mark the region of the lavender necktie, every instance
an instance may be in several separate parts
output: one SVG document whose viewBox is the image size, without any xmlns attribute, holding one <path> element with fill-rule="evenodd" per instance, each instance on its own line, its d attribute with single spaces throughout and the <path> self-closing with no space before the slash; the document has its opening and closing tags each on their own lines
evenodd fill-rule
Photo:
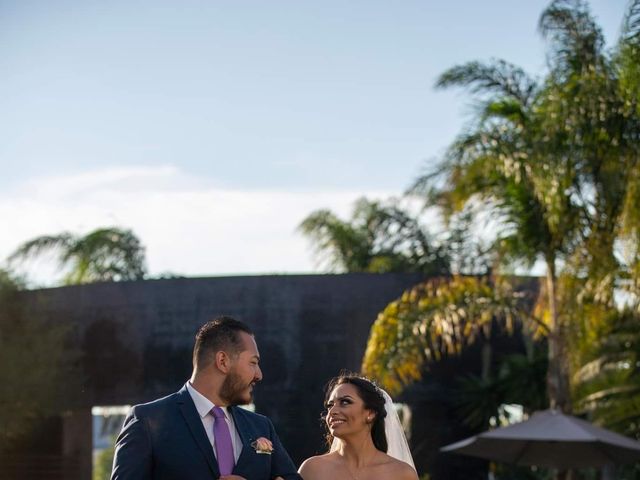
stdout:
<svg viewBox="0 0 640 480">
<path fill-rule="evenodd" d="M 225 417 L 225 415 L 221 407 L 215 407 L 211 410 L 214 417 L 214 425 L 213 429 L 215 441 L 215 446 L 217 458 L 217 461 L 221 475 L 231 475 L 235 462 L 231 438 L 230 432 Z"/>
</svg>

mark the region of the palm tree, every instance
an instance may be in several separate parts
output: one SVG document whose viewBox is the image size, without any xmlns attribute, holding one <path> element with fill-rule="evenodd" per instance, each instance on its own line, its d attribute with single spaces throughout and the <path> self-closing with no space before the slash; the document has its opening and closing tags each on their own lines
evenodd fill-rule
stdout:
<svg viewBox="0 0 640 480">
<path fill-rule="evenodd" d="M 144 278 L 146 273 L 145 258 L 145 251 L 138 238 L 129 230 L 113 227 L 97 229 L 83 236 L 78 236 L 65 232 L 55 235 L 48 235 L 37 237 L 24 243 L 10 256 L 9 261 L 13 263 L 35 258 L 49 252 L 57 254 L 60 269 L 67 271 L 63 280 L 65 285 L 103 281 L 137 280 Z"/>
<path fill-rule="evenodd" d="M 313 212 L 303 220 L 299 227 L 300 231 L 312 240 L 315 245 L 318 255 L 331 270 L 354 272 L 421 272 L 429 274 L 441 274 L 448 271 L 448 258 L 444 249 L 433 242 L 431 237 L 418 220 L 394 204 L 386 204 L 362 198 L 357 201 L 350 221 L 343 221 L 329 210 L 320 210 Z"/>
<path fill-rule="evenodd" d="M 552 405 L 565 410 L 569 408 L 569 374 L 564 368 L 563 358 L 565 349 L 564 328 L 560 323 L 557 308 L 557 262 L 567 251 L 571 233 L 578 227 L 574 222 L 563 220 L 576 218 L 573 207 L 564 194 L 571 181 L 570 170 L 558 167 L 553 148 L 541 140 L 545 133 L 540 127 L 544 116 L 537 110 L 542 89 L 519 68 L 502 61 L 487 65 L 475 62 L 453 68 L 443 74 L 437 82 L 437 87 L 466 86 L 485 98 L 479 117 L 471 130 L 460 135 L 449 150 L 445 160 L 433 171 L 417 180 L 411 192 L 426 194 L 429 202 L 438 205 L 448 218 L 471 202 L 483 202 L 493 211 L 500 228 L 495 245 L 503 261 L 523 261 L 531 266 L 540 257 L 545 263 L 548 307 L 549 361 L 548 389 Z"/>
<path fill-rule="evenodd" d="M 552 51 L 552 75 L 549 79 L 544 107 L 548 113 L 544 127 L 558 142 L 559 150 L 571 159 L 574 179 L 571 194 L 579 209 L 580 229 L 573 251 L 568 258 L 560 279 L 563 312 L 571 332 L 569 343 L 575 406 L 579 411 L 588 413 L 593 420 L 624 433 L 638 435 L 638 431 L 628 428 L 640 419 L 640 408 L 637 402 L 629 401 L 640 389 L 640 380 L 635 365 L 640 332 L 637 319 L 640 303 L 640 111 L 640 2 L 634 1 L 629 5 L 621 38 L 610 56 L 604 52 L 601 32 L 582 4 L 569 8 L 576 2 L 554 2 L 541 19 L 541 29 L 555 41 L 557 48 Z M 616 293 L 626 289 L 628 307 L 622 308 L 616 303 Z"/>
<path fill-rule="evenodd" d="M 588 278 L 583 294 L 592 297 L 597 302 L 613 305 L 613 292 L 621 273 L 629 274 L 629 266 L 624 264 L 616 253 L 616 241 L 629 239 L 632 255 L 637 262 L 638 250 L 638 182 L 640 123 L 637 106 L 638 102 L 637 74 L 633 88 L 634 64 L 639 58 L 635 52 L 640 26 L 637 21 L 638 1 L 631 4 L 627 15 L 626 26 L 617 48 L 611 56 L 603 51 L 604 40 L 601 32 L 582 2 L 556 1 L 545 11 L 540 22 L 541 31 L 552 40 L 551 67 L 541 108 L 546 114 L 543 127 L 558 148 L 559 154 L 570 159 L 568 165 L 572 172 L 571 188 L 568 192 L 577 208 L 581 225 L 575 248 L 569 261 L 571 274 Z"/>
<path fill-rule="evenodd" d="M 438 87 L 464 86 L 480 96 L 482 106 L 470 130 L 460 135 L 439 167 L 416 181 L 412 191 L 426 194 L 428 199 L 441 207 L 446 217 L 472 202 L 484 202 L 492 208 L 501 227 L 495 244 L 503 260 L 533 262 L 540 258 L 546 266 L 546 295 L 541 298 L 538 311 L 548 325 L 549 357 L 548 389 L 551 405 L 566 410 L 571 410 L 567 331 L 572 320 L 571 310 L 562 303 L 571 295 L 565 283 L 581 286 L 575 293 L 585 301 L 598 301 L 612 307 L 617 278 L 631 277 L 630 283 L 638 293 L 640 221 L 637 204 L 640 196 L 638 141 L 640 122 L 638 115 L 638 76 L 629 72 L 637 58 L 640 27 L 638 1 L 631 4 L 618 55 L 609 58 L 603 49 L 603 37 L 584 3 L 577 0 L 556 0 L 542 13 L 539 29 L 550 42 L 550 72 L 541 84 L 537 84 L 516 67 L 501 61 L 485 64 L 473 62 L 450 69 L 438 79 Z M 626 240 L 631 259 L 623 266 L 616 254 L 616 244 Z"/>
</svg>

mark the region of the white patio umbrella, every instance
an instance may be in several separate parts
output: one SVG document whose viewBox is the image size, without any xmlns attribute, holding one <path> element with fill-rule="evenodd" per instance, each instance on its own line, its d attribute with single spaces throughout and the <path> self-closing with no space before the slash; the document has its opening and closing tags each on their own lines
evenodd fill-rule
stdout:
<svg viewBox="0 0 640 480">
<path fill-rule="evenodd" d="M 441 451 L 463 454 L 508 463 L 542 466 L 563 470 L 572 468 L 597 467 L 614 464 L 634 463 L 640 460 L 640 442 L 596 426 L 573 416 L 567 415 L 555 410 L 545 410 L 533 414 L 529 420 L 509 426 L 488 431 L 441 448 Z"/>
</svg>

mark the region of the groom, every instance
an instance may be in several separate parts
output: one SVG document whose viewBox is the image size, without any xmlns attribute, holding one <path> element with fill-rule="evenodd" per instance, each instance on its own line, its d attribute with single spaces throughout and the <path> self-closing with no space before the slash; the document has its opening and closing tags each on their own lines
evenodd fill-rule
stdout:
<svg viewBox="0 0 640 480">
<path fill-rule="evenodd" d="M 193 356 L 193 372 L 191 378 L 180 391 L 150 403 L 135 406 L 126 419 L 122 430 L 117 439 L 111 480 L 209 480 L 214 479 L 237 480 L 269 480 L 280 477 L 286 480 L 301 480 L 268 418 L 248 411 L 237 406 L 251 402 L 253 385 L 262 379 L 257 346 L 252 332 L 247 325 L 230 317 L 222 316 L 203 325 L 196 335 Z"/>
</svg>

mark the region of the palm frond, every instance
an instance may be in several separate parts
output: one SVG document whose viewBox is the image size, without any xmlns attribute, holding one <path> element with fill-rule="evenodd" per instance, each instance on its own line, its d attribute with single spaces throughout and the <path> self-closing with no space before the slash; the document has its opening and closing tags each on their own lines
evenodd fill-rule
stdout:
<svg viewBox="0 0 640 480">
<path fill-rule="evenodd" d="M 604 44 L 604 38 L 601 30 L 593 18 L 586 3 L 581 0 L 554 0 L 541 15 L 539 22 L 539 29 L 542 35 L 550 41 L 550 61 L 559 68 L 555 71 L 564 73 L 583 71 L 586 67 L 599 65 L 602 60 L 602 52 Z"/>
<path fill-rule="evenodd" d="M 622 24 L 622 31 L 621 38 L 623 41 L 636 44 L 640 42 L 640 0 L 631 0 L 629 5 Z"/>
<path fill-rule="evenodd" d="M 432 280 L 408 290 L 397 300 L 389 304 L 376 320 L 372 328 L 362 366 L 363 372 L 375 379 L 392 392 L 397 393 L 405 386 L 421 378 L 424 370 L 431 362 L 435 362 L 446 356 L 457 355 L 467 346 L 482 338 L 488 339 L 495 321 L 507 330 L 512 330 L 515 320 L 524 317 L 519 305 L 519 298 L 504 281 L 491 285 L 483 279 L 456 276 L 450 279 Z"/>
<path fill-rule="evenodd" d="M 146 273 L 145 250 L 137 237 L 129 230 L 112 227 L 97 229 L 84 236 L 76 236 L 66 232 L 56 235 L 48 235 L 37 237 L 22 244 L 10 257 L 11 262 L 24 261 L 42 256 L 48 252 L 57 255 L 60 269 L 66 269 L 67 273 L 64 280 L 64 284 L 71 284 L 101 281 L 136 280 L 144 278 Z"/>
<path fill-rule="evenodd" d="M 84 236 L 77 239 L 65 252 L 62 258 L 64 262 L 74 263 L 74 267 L 67 276 L 66 283 L 81 283 L 98 281 L 138 280 L 143 278 L 146 272 L 144 249 L 139 240 L 130 230 L 113 227 L 97 229 Z"/>
<path fill-rule="evenodd" d="M 529 78 L 522 69 L 503 60 L 496 60 L 489 64 L 485 64 L 475 61 L 454 67 L 444 72 L 436 82 L 436 88 L 449 88 L 455 86 L 468 87 L 472 93 L 491 94 L 508 97 L 517 100 L 527 106 L 537 88 L 536 82 Z"/>
<path fill-rule="evenodd" d="M 370 248 L 369 241 L 363 233 L 358 231 L 347 222 L 341 220 L 329 210 L 318 210 L 308 215 L 300 224 L 298 228 L 301 232 L 312 240 L 318 261 L 325 264 L 333 271 L 345 270 L 350 271 L 364 271 L 369 261 L 369 254 Z"/>
<path fill-rule="evenodd" d="M 527 114 L 521 102 L 505 98 L 490 101 L 485 104 L 479 118 L 481 122 L 500 120 L 510 122 L 516 125 L 521 125 L 527 122 Z"/>
<path fill-rule="evenodd" d="M 72 246 L 74 242 L 74 237 L 67 231 L 57 235 L 45 235 L 37 237 L 26 242 L 21 245 L 10 255 L 8 259 L 10 263 L 21 262 L 41 256 L 47 253 L 51 253 L 60 255 L 62 261 L 66 250 Z"/>
<path fill-rule="evenodd" d="M 449 273 L 449 263 L 445 250 L 428 232 L 418 219 L 398 206 L 395 201 L 379 202 L 361 198 L 355 203 L 351 219 L 344 221 L 336 217 L 330 210 L 320 210 L 312 213 L 299 225 L 299 230 L 311 239 L 319 258 L 323 258 L 330 267 L 338 271 L 383 273 L 388 272 L 419 272 L 436 275 Z"/>
<path fill-rule="evenodd" d="M 584 319 L 581 329 L 574 336 L 574 354 L 578 365 L 573 376 L 574 389 L 577 408 L 588 413 L 597 422 L 626 434 L 636 436 L 640 435 L 640 401 L 635 400 L 640 398 L 640 318 L 637 313 L 629 309 L 621 311 L 604 305 L 595 305 L 580 309 L 580 314 Z"/>
</svg>

